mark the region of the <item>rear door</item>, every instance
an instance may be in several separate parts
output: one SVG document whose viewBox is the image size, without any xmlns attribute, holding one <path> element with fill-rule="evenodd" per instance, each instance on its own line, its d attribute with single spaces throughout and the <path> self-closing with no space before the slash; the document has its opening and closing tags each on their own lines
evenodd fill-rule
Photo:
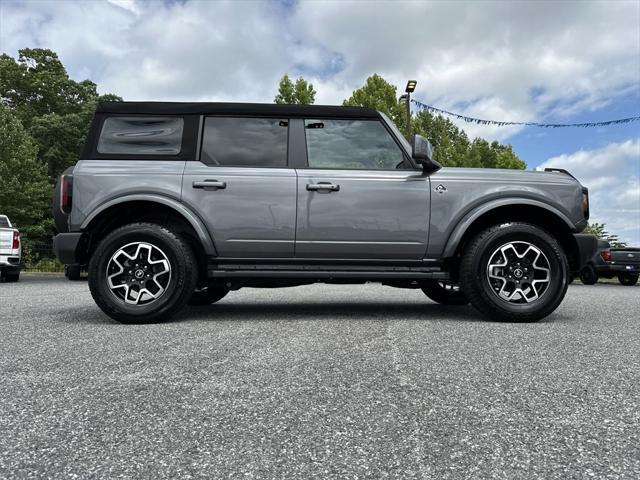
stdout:
<svg viewBox="0 0 640 480">
<path fill-rule="evenodd" d="M 298 210 L 296 242 L 296 257 L 310 258 L 359 259 L 422 259 L 425 253 L 428 239 L 430 198 L 429 179 L 421 170 L 413 166 L 405 152 L 380 120 L 328 119 L 306 119 L 304 125 L 307 159 L 307 168 L 298 169 Z"/>
<path fill-rule="evenodd" d="M 211 116 L 204 119 L 200 160 L 186 162 L 182 188 L 182 201 L 191 206 L 199 214 L 211 233 L 219 256 L 233 258 L 293 257 L 294 251 L 296 204 L 296 175 L 294 170 L 288 167 L 288 138 L 289 120 L 285 118 L 270 118 Z"/>
</svg>

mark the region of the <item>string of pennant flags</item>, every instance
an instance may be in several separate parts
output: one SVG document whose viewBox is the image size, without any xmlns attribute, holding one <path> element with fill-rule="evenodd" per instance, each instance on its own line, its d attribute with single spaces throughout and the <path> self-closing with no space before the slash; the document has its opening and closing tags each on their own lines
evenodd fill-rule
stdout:
<svg viewBox="0 0 640 480">
<path fill-rule="evenodd" d="M 532 122 L 521 122 L 501 121 L 489 120 L 465 116 L 425 104 L 411 98 L 411 102 L 415 104 L 419 109 L 455 118 L 470 123 L 485 125 L 510 126 L 529 126 L 545 128 L 566 128 L 570 127 L 587 128 L 635 122 L 640 120 L 640 116 L 631 117 L 601 122 L 573 123 L 563 124 L 551 123 L 551 124 Z"/>
</svg>

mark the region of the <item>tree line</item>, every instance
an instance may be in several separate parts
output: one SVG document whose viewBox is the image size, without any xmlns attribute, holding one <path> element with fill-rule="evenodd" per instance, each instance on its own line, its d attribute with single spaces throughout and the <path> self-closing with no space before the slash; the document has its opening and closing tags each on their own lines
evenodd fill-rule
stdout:
<svg viewBox="0 0 640 480">
<path fill-rule="evenodd" d="M 21 49 L 16 59 L 4 53 L 0 57 L 0 213 L 8 215 L 29 239 L 47 239 L 54 233 L 51 205 L 51 197 L 56 180 L 63 171 L 78 160 L 98 101 L 123 101 L 115 94 L 98 95 L 96 84 L 90 80 L 76 81 L 71 79 L 56 53 L 48 49 Z M 434 158 L 444 166 L 524 169 L 527 165 L 515 153 L 511 146 L 478 138 L 470 140 L 466 134 L 448 119 L 422 110 L 410 117 L 410 130 L 428 138 L 434 146 Z M 398 102 L 397 88 L 375 73 L 348 98 L 343 101 L 343 105 L 369 107 L 383 112 L 391 118 L 405 135 L 409 130 L 406 119 L 405 106 Z M 313 86 L 301 77 L 292 81 L 286 73 L 280 81 L 274 102 L 281 104 L 314 104 L 316 92 Z"/>
</svg>

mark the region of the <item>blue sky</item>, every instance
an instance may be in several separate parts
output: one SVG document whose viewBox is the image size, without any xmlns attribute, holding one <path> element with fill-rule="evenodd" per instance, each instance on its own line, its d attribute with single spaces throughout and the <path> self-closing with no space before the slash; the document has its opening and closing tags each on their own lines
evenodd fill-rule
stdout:
<svg viewBox="0 0 640 480">
<path fill-rule="evenodd" d="M 469 116 L 499 120 L 562 123 L 597 121 L 640 115 L 640 3 L 636 1 L 414 1 L 201 1 L 101 0 L 78 2 L 63 0 L 1 0 L 0 5 L 0 50 L 13 56 L 22 47 L 46 47 L 57 51 L 73 79 L 91 78 L 103 93 L 116 93 L 127 100 L 272 101 L 281 74 L 303 75 L 315 85 L 318 104 L 338 104 L 374 72 L 401 88 L 409 77 L 419 80 L 415 98 L 428 104 Z M 510 143 L 531 168 L 548 165 L 566 166 L 593 191 L 592 216 L 629 242 L 640 244 L 640 123 L 598 128 L 551 129 L 484 126 L 455 122 L 469 134 Z"/>
<path fill-rule="evenodd" d="M 578 150 L 591 150 L 601 148 L 611 143 L 623 142 L 628 139 L 640 137 L 640 122 L 631 123 L 595 128 L 556 128 L 558 129 L 529 127 L 505 140 L 513 145 L 515 150 L 527 163 L 531 167 L 535 167 L 551 157 L 561 154 Z M 574 123 L 595 122 L 635 116 L 640 116 L 640 97 L 636 94 L 631 94 L 615 100 L 616 102 L 591 112 L 583 112 L 568 119 L 545 118 L 543 122 L 554 123 L 570 122 Z"/>
</svg>

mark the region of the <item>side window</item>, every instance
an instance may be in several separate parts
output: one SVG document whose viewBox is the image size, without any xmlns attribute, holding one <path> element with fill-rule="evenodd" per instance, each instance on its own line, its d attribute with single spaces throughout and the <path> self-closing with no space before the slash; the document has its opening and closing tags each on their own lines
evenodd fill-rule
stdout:
<svg viewBox="0 0 640 480">
<path fill-rule="evenodd" d="M 124 116 L 112 116 L 104 120 L 97 147 L 98 153 L 105 154 L 144 155 L 177 155 L 181 152 L 184 124 L 184 119 L 180 117 Z"/>
<path fill-rule="evenodd" d="M 400 169 L 409 167 L 406 161 L 402 151 L 381 123 L 375 120 L 305 120 L 305 127 L 309 168 L 340 169 L 367 169 L 371 170 Z"/>
<path fill-rule="evenodd" d="M 284 119 L 256 118 L 206 117 L 205 124 L 202 151 L 202 161 L 210 165 L 252 167 L 287 167 L 287 152 L 288 120 Z"/>
</svg>

